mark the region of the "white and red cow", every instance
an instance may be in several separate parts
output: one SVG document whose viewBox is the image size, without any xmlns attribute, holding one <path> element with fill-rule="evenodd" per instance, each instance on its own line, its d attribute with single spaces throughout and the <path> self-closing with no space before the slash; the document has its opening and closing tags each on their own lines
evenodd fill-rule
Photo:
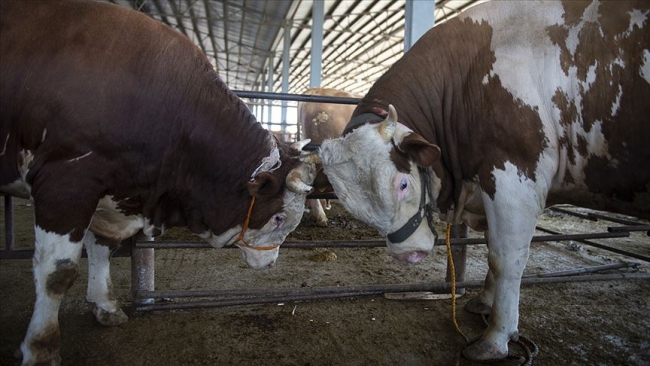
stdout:
<svg viewBox="0 0 650 366">
<path fill-rule="evenodd" d="M 298 119 L 302 132 L 302 139 L 310 139 L 313 144 L 321 144 L 323 140 L 339 137 L 350 119 L 356 105 L 330 103 L 312 102 L 299 102 L 297 107 Z M 327 217 L 323 208 L 330 209 L 330 204 L 329 200 L 308 199 L 305 204 L 310 210 L 313 218 L 318 226 L 327 226 Z M 302 94 L 306 95 L 325 96 L 351 98 L 361 98 L 361 96 L 340 90 L 329 88 L 312 88 L 307 90 Z"/>
<path fill-rule="evenodd" d="M 506 357 L 509 341 L 518 338 L 518 306 L 521 280 L 537 218 L 545 206 L 562 202 L 650 218 L 650 7 L 649 1 L 524 1 L 502 1 L 482 4 L 429 31 L 375 83 L 359 104 L 342 138 L 324 141 L 318 154 L 310 161 L 321 162 L 340 202 L 357 217 L 386 235 L 389 254 L 404 262 L 418 262 L 433 248 L 434 234 L 424 222 L 436 204 L 447 223 L 466 223 L 474 229 L 486 231 L 489 268 L 482 293 L 467 304 L 470 311 L 490 313 L 489 326 L 479 339 L 464 350 L 464 356 L 478 361 Z"/>
<path fill-rule="evenodd" d="M 301 220 L 305 199 L 315 174 L 315 166 L 299 162 L 300 151 L 279 142 L 257 122 L 243 102 L 225 86 L 203 54 L 188 39 L 167 26 L 140 13 L 109 4 L 92 2 L 47 1 L 1 2 L 0 9 L 0 193 L 33 198 L 35 210 L 35 251 L 33 263 L 36 292 L 35 308 L 22 346 L 23 364 L 60 364 L 58 312 L 62 297 L 75 279 L 83 244 L 89 256 L 88 301 L 95 304 L 94 314 L 100 323 L 113 326 L 128 320 L 110 293 L 109 249 L 142 230 L 146 236 L 155 236 L 172 226 L 184 226 L 217 248 L 233 244 L 239 246 L 247 263 L 253 267 L 266 267 L 276 262 L 278 247 Z"/>
</svg>

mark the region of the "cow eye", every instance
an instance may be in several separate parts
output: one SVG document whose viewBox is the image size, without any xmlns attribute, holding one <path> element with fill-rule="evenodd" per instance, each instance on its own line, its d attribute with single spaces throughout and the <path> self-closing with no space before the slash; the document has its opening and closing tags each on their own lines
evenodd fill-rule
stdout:
<svg viewBox="0 0 650 366">
<path fill-rule="evenodd" d="M 407 182 L 406 178 L 402 178 L 401 182 L 400 180 L 400 185 L 399 187 L 400 191 L 404 191 L 408 186 L 408 180 Z"/>
<path fill-rule="evenodd" d="M 276 214 L 274 217 L 274 221 L 277 227 L 283 224 L 286 220 L 286 216 L 283 214 Z"/>
</svg>

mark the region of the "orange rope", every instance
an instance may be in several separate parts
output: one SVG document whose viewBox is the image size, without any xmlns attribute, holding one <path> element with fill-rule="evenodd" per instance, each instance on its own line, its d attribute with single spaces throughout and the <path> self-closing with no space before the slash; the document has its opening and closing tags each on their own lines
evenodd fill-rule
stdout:
<svg viewBox="0 0 650 366">
<path fill-rule="evenodd" d="M 451 251 L 450 239 L 451 235 L 451 224 L 447 224 L 446 231 L 446 238 L 447 256 L 451 274 L 451 284 L 452 306 L 452 321 L 455 328 L 456 332 L 462 336 L 467 343 L 469 341 L 468 337 L 461 331 L 458 325 L 456 318 L 456 282 L 455 267 Z"/>
<path fill-rule="evenodd" d="M 236 241 L 237 242 L 242 241 L 243 243 L 243 240 L 245 233 L 248 228 L 255 200 L 255 196 L 253 195 L 251 199 L 251 200 L 248 211 L 247 216 L 243 224 L 242 229 L 239 236 Z"/>
<path fill-rule="evenodd" d="M 280 245 L 262 246 L 254 247 L 243 241 L 244 235 L 248 228 L 250 221 L 255 200 L 255 196 L 253 196 L 250 203 L 248 211 L 247 216 L 242 226 L 242 229 L 238 237 L 235 242 L 235 245 L 239 247 L 243 247 L 255 250 L 271 250 L 275 249 Z"/>
</svg>

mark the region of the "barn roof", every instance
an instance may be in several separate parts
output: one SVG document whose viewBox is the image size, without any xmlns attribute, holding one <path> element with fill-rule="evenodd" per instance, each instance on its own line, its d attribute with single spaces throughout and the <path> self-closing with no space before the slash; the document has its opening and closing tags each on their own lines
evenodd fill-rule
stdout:
<svg viewBox="0 0 650 366">
<path fill-rule="evenodd" d="M 113 3 L 141 11 L 183 33 L 203 50 L 231 90 L 269 91 L 267 75 L 270 61 L 273 66 L 273 92 L 281 92 L 282 61 L 285 29 L 289 28 L 290 42 L 289 93 L 301 93 L 309 87 L 311 36 L 313 0 L 108 0 Z M 324 16 L 322 78 L 321 86 L 340 89 L 355 93 L 364 94 L 378 77 L 403 54 L 405 0 L 324 0 Z M 435 23 L 438 24 L 482 0 L 436 0 Z"/>
</svg>

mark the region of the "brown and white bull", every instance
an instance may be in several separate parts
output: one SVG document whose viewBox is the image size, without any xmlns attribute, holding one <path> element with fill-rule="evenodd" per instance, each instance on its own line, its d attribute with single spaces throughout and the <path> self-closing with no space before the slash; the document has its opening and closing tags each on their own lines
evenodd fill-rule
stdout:
<svg viewBox="0 0 650 366">
<path fill-rule="evenodd" d="M 330 103 L 312 102 L 299 102 L 297 107 L 298 119 L 302 132 L 302 139 L 310 139 L 313 144 L 320 144 L 326 139 L 330 139 L 338 137 L 342 134 L 355 109 L 355 105 Z M 318 226 L 327 226 L 327 217 L 323 208 L 330 209 L 330 204 L 329 200 L 308 199 L 305 204 L 310 210 L 313 218 Z M 306 95 L 325 96 L 351 98 L 360 98 L 361 96 L 337 89 L 329 88 L 312 88 L 307 90 L 302 94 Z"/>
<path fill-rule="evenodd" d="M 89 272 L 87 300 L 95 305 L 93 312 L 100 323 L 114 326 L 128 320 L 112 295 L 109 262 L 111 247 L 141 231 L 148 236 L 155 236 L 172 226 L 185 226 L 215 247 L 237 244 L 251 267 L 268 267 L 276 261 L 279 246 L 302 219 L 305 198 L 315 174 L 315 166 L 299 162 L 299 150 L 279 142 L 257 122 L 244 103 L 226 87 L 203 54 L 188 39 L 172 29 L 140 13 L 113 5 L 93 2 L 47 1 L 1 2 L 0 11 L 0 193 L 33 198 L 35 210 L 35 251 L 33 262 L 36 296 L 34 312 L 21 348 L 24 364 L 60 364 L 58 310 L 63 296 L 75 279 L 83 244 L 88 252 Z"/>
<path fill-rule="evenodd" d="M 423 219 L 436 204 L 444 221 L 457 224 L 463 222 L 486 233 L 489 269 L 482 292 L 466 306 L 470 311 L 490 314 L 488 327 L 481 337 L 464 350 L 464 356 L 476 360 L 500 359 L 507 355 L 509 341 L 518 338 L 518 308 L 520 285 L 538 215 L 548 205 L 563 202 L 650 218 L 650 23 L 650 1 L 576 1 L 526 2 L 504 1 L 475 6 L 454 19 L 430 30 L 373 85 L 356 109 L 343 137 L 323 142 L 319 153 L 325 171 L 340 201 L 352 213 L 387 236 L 388 252 L 402 262 L 417 262 L 426 256 L 434 244 L 434 235 Z"/>
</svg>

